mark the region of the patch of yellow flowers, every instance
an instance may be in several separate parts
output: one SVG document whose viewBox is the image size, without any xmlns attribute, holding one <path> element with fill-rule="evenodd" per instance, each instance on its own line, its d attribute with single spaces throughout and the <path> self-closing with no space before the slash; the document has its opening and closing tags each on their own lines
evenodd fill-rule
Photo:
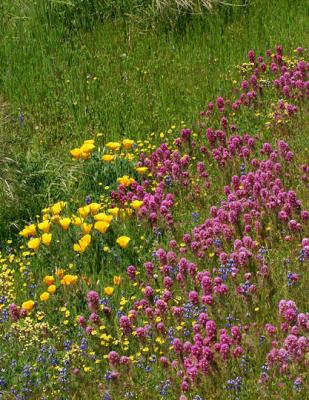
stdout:
<svg viewBox="0 0 309 400">
<path fill-rule="evenodd" d="M 43 245 L 47 247 L 51 245 L 53 238 L 51 230 L 53 225 L 58 225 L 62 230 L 67 231 L 73 226 L 80 228 L 82 235 L 77 243 L 73 243 L 73 251 L 80 253 L 85 252 L 92 240 L 91 233 L 94 229 L 102 234 L 106 234 L 113 219 L 119 217 L 123 220 L 134 212 L 138 212 L 143 203 L 141 200 L 134 200 L 124 210 L 117 207 L 107 209 L 108 214 L 100 211 L 104 204 L 94 202 L 88 205 L 78 208 L 76 215 L 66 216 L 61 215 L 66 206 L 66 202 L 60 201 L 42 210 L 42 220 L 36 224 L 29 224 L 19 234 L 28 240 L 27 247 L 35 252 Z M 88 159 L 91 153 L 96 147 L 93 139 L 89 139 L 84 141 L 80 147 L 72 149 L 70 152 L 74 159 Z M 135 144 L 134 140 L 130 139 L 125 139 L 120 142 L 108 142 L 105 146 L 108 150 L 114 152 L 123 149 L 127 152 L 133 148 Z M 127 175 L 117 178 L 117 183 L 129 187 L 136 181 Z M 125 236 L 121 236 L 116 241 L 119 246 L 123 248 L 127 248 L 130 239 Z M 116 158 L 115 154 L 103 154 L 102 159 L 107 162 L 111 162 Z M 136 167 L 136 171 L 143 175 L 148 171 L 147 167 Z M 92 220 L 88 219 L 90 216 Z"/>
<path fill-rule="evenodd" d="M 70 150 L 71 155 L 75 160 L 80 159 L 87 160 L 90 158 L 91 152 L 96 148 L 94 139 L 89 139 L 85 140 L 81 146 Z M 130 139 L 125 139 L 121 142 L 108 142 L 105 146 L 107 149 L 113 152 L 117 152 L 122 148 L 128 151 L 132 149 L 134 145 L 134 140 Z M 106 162 L 111 162 L 117 157 L 113 154 L 104 154 L 101 159 Z"/>
<path fill-rule="evenodd" d="M 94 140 L 92 139 L 88 140 L 85 140 L 81 147 L 72 149 L 70 152 L 74 159 L 81 159 L 85 160 L 89 159 L 91 152 L 95 149 Z"/>
<path fill-rule="evenodd" d="M 43 210 L 43 221 L 26 226 L 19 234 L 28 240 L 27 246 L 30 250 L 37 251 L 41 245 L 50 246 L 52 241 L 52 234 L 51 232 L 52 226 L 57 225 L 64 231 L 68 231 L 72 225 L 81 229 L 82 235 L 78 242 L 73 244 L 73 251 L 80 253 L 84 253 L 91 243 L 92 239 L 91 234 L 92 230 L 94 229 L 102 234 L 106 234 L 113 220 L 119 218 L 124 219 L 135 211 L 136 213 L 144 203 L 140 200 L 134 200 L 124 209 L 119 209 L 119 207 L 115 207 L 107 209 L 108 214 L 100 210 L 102 206 L 100 203 L 94 203 L 78 208 L 77 215 L 67 216 L 60 216 L 67 203 L 59 202 Z M 127 236 L 120 236 L 116 242 L 121 248 L 126 248 L 130 240 Z M 117 180 L 126 186 L 128 186 L 135 181 L 127 176 L 123 176 Z"/>
</svg>

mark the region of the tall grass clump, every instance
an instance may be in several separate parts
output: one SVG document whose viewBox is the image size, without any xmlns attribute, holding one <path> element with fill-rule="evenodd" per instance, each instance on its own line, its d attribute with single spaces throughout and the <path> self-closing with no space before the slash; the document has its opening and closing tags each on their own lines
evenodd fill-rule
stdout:
<svg viewBox="0 0 309 400">
<path fill-rule="evenodd" d="M 145 29 L 154 28 L 174 29 L 182 25 L 186 25 L 193 18 L 201 20 L 208 14 L 215 11 L 220 10 L 225 13 L 224 9 L 231 7 L 247 7 L 250 0 L 242 0 L 226 3 L 219 0 L 74 0 L 66 1 L 50 0 L 43 2 L 36 0 L 35 8 L 47 23 L 64 24 L 68 33 L 80 29 L 90 30 L 98 22 L 103 23 L 110 19 L 120 18 L 131 22 L 138 23 L 140 27 Z"/>
</svg>

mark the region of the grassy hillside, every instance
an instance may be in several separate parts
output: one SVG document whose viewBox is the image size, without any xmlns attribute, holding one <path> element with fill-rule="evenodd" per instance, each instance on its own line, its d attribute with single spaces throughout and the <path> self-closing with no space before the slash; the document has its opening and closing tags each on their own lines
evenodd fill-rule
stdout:
<svg viewBox="0 0 309 400">
<path fill-rule="evenodd" d="M 229 3 L 200 0 L 106 0 L 36 1 L 3 0 L 0 9 L 0 400 L 39 400 L 98 399 L 199 400 L 305 399 L 308 392 L 308 342 L 309 320 L 307 295 L 309 250 L 308 227 L 309 138 L 308 105 L 309 8 L 304 2 L 240 1 Z"/>
<path fill-rule="evenodd" d="M 139 7 L 123 3 L 116 13 L 114 19 L 82 18 L 89 13 L 75 13 L 76 27 L 70 25 L 73 16 L 62 12 L 73 9 L 54 2 L 3 1 L 1 5 L 0 68 L 0 135 L 2 144 L 0 152 L 1 167 L 0 196 L 4 205 L 1 209 L 1 235 L 14 231 L 14 226 L 39 211 L 48 198 L 55 200 L 64 194 L 67 184 L 63 169 L 68 173 L 63 165 L 66 153 L 70 147 L 96 132 L 103 132 L 108 140 L 124 137 L 144 138 L 152 132 L 158 133 L 175 122 L 185 121 L 191 124 L 210 98 L 217 94 L 223 95 L 231 86 L 231 79 L 235 74 L 235 66 L 245 55 L 250 48 L 261 50 L 284 42 L 286 50 L 292 50 L 309 37 L 308 18 L 308 8 L 303 1 L 295 1 L 292 8 L 288 1 L 271 2 L 259 0 L 250 2 L 245 7 L 217 6 L 202 16 L 191 17 L 186 15 L 154 19 L 137 18 L 142 15 Z M 54 9 L 47 6 L 54 3 Z M 135 9 L 135 18 L 131 15 Z"/>
</svg>

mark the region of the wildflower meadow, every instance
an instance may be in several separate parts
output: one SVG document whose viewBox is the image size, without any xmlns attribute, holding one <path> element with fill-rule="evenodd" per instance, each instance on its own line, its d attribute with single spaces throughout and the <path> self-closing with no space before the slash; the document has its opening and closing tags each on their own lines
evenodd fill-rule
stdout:
<svg viewBox="0 0 309 400">
<path fill-rule="evenodd" d="M 29 208 L 14 214 L 7 203 L 6 213 L 12 218 L 13 229 L 4 228 L 0 246 L 0 399 L 31 399 L 178 400 L 253 399 L 304 400 L 309 398 L 308 374 L 309 320 L 308 306 L 309 214 L 308 192 L 309 176 L 308 150 L 309 136 L 309 51 L 305 37 L 294 47 L 278 42 L 259 51 L 251 47 L 232 65 L 225 65 L 226 73 L 210 93 L 192 118 L 171 116 L 169 123 L 137 135 L 126 128 L 121 134 L 110 135 L 102 126 L 84 130 L 83 135 L 54 138 L 64 190 L 33 180 L 26 183 L 28 195 Z M 10 117 L 3 127 L 27 135 L 36 125 L 26 121 L 35 116 L 20 109 L 17 122 Z M 94 73 L 88 74 L 84 90 L 89 99 L 100 79 Z M 19 169 L 5 169 L 7 184 L 14 191 L 14 173 Z M 45 157 L 42 144 L 30 150 L 38 160 Z M 146 73 L 143 69 L 139 84 L 143 86 Z M 46 119 L 55 111 L 46 109 Z M 51 142 L 47 137 L 46 155 Z M 45 175 L 56 173 L 54 167 Z"/>
</svg>

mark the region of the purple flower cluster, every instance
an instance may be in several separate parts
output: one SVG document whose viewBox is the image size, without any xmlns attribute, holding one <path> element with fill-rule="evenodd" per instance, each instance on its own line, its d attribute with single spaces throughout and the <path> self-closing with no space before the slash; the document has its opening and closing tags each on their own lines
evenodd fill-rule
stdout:
<svg viewBox="0 0 309 400">
<path fill-rule="evenodd" d="M 305 358 L 309 348 L 308 332 L 309 330 L 309 314 L 299 313 L 296 306 L 295 302 L 290 300 L 281 300 L 279 304 L 279 315 L 284 321 L 281 325 L 281 331 L 283 331 L 285 335 L 281 342 L 281 346 L 279 341 L 273 339 L 271 351 L 267 355 L 267 363 L 270 368 L 279 368 L 280 373 L 287 373 L 293 365 L 301 366 L 301 364 L 308 364 Z M 275 332 L 272 328 L 272 337 Z M 265 329 L 269 330 L 269 326 Z"/>
<path fill-rule="evenodd" d="M 144 201 L 142 205 L 138 211 L 138 215 L 140 218 L 144 218 L 150 222 L 154 227 L 157 226 L 159 220 L 163 219 L 167 224 L 169 226 L 173 225 L 173 217 L 171 213 L 171 209 L 174 203 L 174 197 L 172 193 L 165 194 L 164 190 L 166 183 L 162 181 L 156 188 L 154 193 L 151 193 L 150 188 L 150 184 L 148 180 L 144 180 L 141 186 L 136 181 L 131 185 L 129 190 L 123 185 L 119 185 L 117 191 L 112 191 L 112 196 L 117 205 L 121 204 L 122 208 L 128 202 L 136 200 Z"/>
<path fill-rule="evenodd" d="M 138 199 L 144 202 L 138 213 L 139 217 L 146 217 L 153 225 L 158 222 L 158 214 L 171 227 L 170 208 L 173 204 L 173 185 L 180 185 L 191 190 L 195 179 L 207 189 L 212 185 L 209 173 L 206 169 L 207 164 L 214 161 L 223 172 L 237 164 L 242 174 L 229 175 L 229 184 L 224 186 L 225 198 L 209 207 L 209 217 L 190 231 L 183 234 L 181 244 L 172 237 L 169 243 L 169 249 L 159 248 L 154 253 L 154 260 L 145 262 L 144 269 L 137 274 L 137 268 L 131 265 L 127 269 L 128 278 L 140 286 L 142 297 L 131 305 L 131 310 L 119 318 L 119 326 L 124 336 L 133 337 L 138 347 L 156 339 L 169 342 L 173 351 L 160 358 L 159 362 L 162 367 L 174 371 L 179 379 L 181 392 L 186 392 L 218 366 L 245 355 L 250 347 L 246 338 L 257 323 L 224 325 L 216 310 L 224 301 L 238 295 L 244 303 L 250 305 L 270 283 L 272 271 L 265 255 L 266 250 L 259 243 L 268 243 L 275 236 L 287 242 L 301 243 L 301 260 L 308 259 L 309 240 L 301 238 L 307 227 L 309 215 L 294 190 L 290 189 L 290 168 L 296 157 L 286 141 L 278 139 L 276 145 L 266 142 L 259 145 L 259 138 L 248 134 L 237 134 L 238 128 L 229 115 L 242 107 L 251 107 L 263 94 L 265 83 L 261 76 L 268 71 L 275 75 L 274 86 L 284 94 L 289 102 L 279 99 L 277 118 L 290 118 L 297 114 L 299 108 L 289 101 L 302 101 L 308 88 L 307 77 L 308 64 L 301 62 L 291 66 L 285 64 L 281 46 L 277 46 L 275 55 L 266 54 L 267 60 L 251 51 L 248 55 L 252 69 L 251 75 L 242 81 L 238 99 L 230 100 L 219 97 L 208 105 L 208 110 L 200 114 L 206 118 L 217 117 L 220 125 L 217 129 L 208 127 L 199 147 L 190 129 L 182 129 L 175 143 L 179 150 L 171 151 L 164 142 L 149 157 L 142 153 L 138 166 L 146 166 L 158 185 L 154 194 L 148 192 L 149 183 L 145 178 L 141 184 L 133 184 L 128 192 L 120 186 L 112 196 L 122 203 Z M 267 357 L 268 368 L 278 365 L 281 372 L 286 372 L 292 362 L 304 361 L 308 343 L 303 333 L 308 329 L 308 316 L 299 313 L 294 302 L 281 300 L 279 304 L 279 314 L 284 320 L 279 329 L 276 324 L 266 323 L 265 328 L 268 337 L 273 339 L 272 348 Z M 306 165 L 301 165 L 302 181 L 307 181 L 308 169 Z M 289 272 L 288 279 L 293 283 L 300 280 L 299 274 Z M 280 348 L 276 337 L 283 333 L 287 335 Z M 266 341 L 266 337 L 259 334 L 259 346 Z M 110 365 L 114 364 L 114 354 L 110 355 Z"/>
</svg>

